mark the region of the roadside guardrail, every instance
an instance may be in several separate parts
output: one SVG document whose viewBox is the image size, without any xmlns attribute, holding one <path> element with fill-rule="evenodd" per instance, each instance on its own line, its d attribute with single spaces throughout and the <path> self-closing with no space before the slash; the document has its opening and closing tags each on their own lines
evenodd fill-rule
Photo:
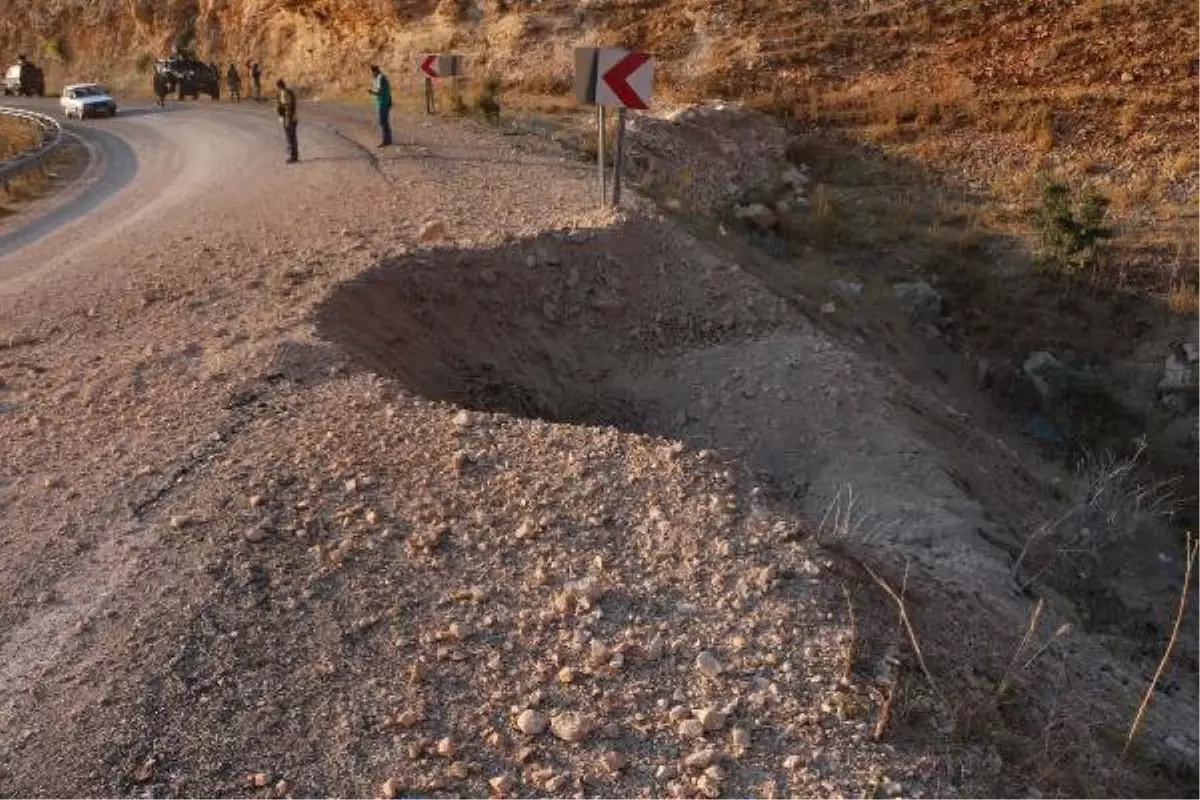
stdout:
<svg viewBox="0 0 1200 800">
<path fill-rule="evenodd" d="M 58 121 L 48 115 L 21 109 L 4 106 L 0 106 L 0 114 L 11 119 L 17 119 L 35 128 L 38 133 L 38 145 L 9 158 L 0 161 L 0 184 L 24 172 L 41 164 L 45 158 L 58 148 L 63 143 L 63 131 Z"/>
</svg>

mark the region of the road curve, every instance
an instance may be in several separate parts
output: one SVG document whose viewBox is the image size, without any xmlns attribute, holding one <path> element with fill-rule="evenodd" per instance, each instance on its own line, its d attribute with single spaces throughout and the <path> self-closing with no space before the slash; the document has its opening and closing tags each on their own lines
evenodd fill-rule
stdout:
<svg viewBox="0 0 1200 800">
<path fill-rule="evenodd" d="M 92 161 L 85 175 L 63 194 L 16 216 L 0 227 L 0 295 L 14 293 L 39 278 L 65 269 L 105 243 L 155 230 L 174 217 L 212 213 L 226 194 L 241 192 L 282 167 L 279 128 L 267 104 L 216 105 L 201 102 L 170 104 L 163 110 L 147 102 L 127 105 L 116 119 L 64 123 L 64 129 L 87 147 Z M 362 152 L 327 129 L 307 124 L 301 131 L 306 157 L 362 158 Z M 53 113 L 53 100 L 31 100 L 18 105 Z"/>
</svg>

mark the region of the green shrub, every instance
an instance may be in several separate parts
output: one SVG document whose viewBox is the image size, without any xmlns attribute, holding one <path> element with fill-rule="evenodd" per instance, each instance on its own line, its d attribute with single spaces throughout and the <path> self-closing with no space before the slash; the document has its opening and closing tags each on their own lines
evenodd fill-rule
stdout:
<svg viewBox="0 0 1200 800">
<path fill-rule="evenodd" d="M 136 57 L 134 67 L 139 74 L 145 74 L 150 68 L 154 60 L 152 54 L 146 52 L 142 52 Z"/>
<path fill-rule="evenodd" d="M 45 42 L 44 49 L 45 55 L 48 60 L 65 63 L 69 60 L 66 45 L 61 39 L 55 38 L 50 38 Z"/>
<path fill-rule="evenodd" d="M 1039 235 L 1041 246 L 1039 265 L 1047 271 L 1070 278 L 1095 265 L 1099 253 L 1104 243 L 1113 237 L 1113 230 L 1103 225 L 1110 200 L 1089 187 L 1074 194 L 1067 184 L 1060 182 L 1048 182 L 1043 185 L 1040 205 L 1033 214 L 1033 222 Z"/>
</svg>

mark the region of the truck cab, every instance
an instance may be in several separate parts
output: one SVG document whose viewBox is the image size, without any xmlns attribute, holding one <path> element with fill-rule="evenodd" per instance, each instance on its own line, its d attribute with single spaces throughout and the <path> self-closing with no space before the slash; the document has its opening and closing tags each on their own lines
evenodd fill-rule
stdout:
<svg viewBox="0 0 1200 800">
<path fill-rule="evenodd" d="M 15 63 L 8 67 L 4 75 L 3 88 L 4 95 L 35 96 L 45 96 L 45 84 L 43 71 L 22 57 Z"/>
</svg>

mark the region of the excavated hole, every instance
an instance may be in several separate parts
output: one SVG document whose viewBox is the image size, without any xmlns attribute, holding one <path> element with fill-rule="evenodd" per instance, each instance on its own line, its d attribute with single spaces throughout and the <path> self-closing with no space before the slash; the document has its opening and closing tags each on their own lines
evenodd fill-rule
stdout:
<svg viewBox="0 0 1200 800">
<path fill-rule="evenodd" d="M 655 224 L 638 221 L 618 230 L 559 232 L 485 251 L 439 249 L 381 264 L 361 278 L 338 288 L 318 311 L 320 335 L 343 346 L 359 363 L 427 398 L 450 402 L 470 409 L 566 423 L 607 426 L 648 433 L 673 434 L 675 413 L 641 387 L 639 375 L 681 350 L 752 335 L 774 325 L 767 317 L 713 287 L 714 265 L 694 269 L 688 264 L 647 262 L 646 254 L 663 235 Z"/>
</svg>

